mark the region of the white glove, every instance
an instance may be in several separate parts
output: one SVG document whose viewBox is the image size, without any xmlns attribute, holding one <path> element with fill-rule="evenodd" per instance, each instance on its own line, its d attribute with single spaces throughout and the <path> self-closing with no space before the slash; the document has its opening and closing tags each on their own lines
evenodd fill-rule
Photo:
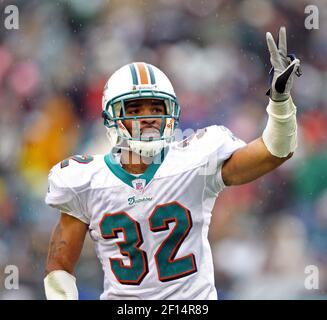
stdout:
<svg viewBox="0 0 327 320">
<path fill-rule="evenodd" d="M 266 38 L 267 44 L 270 54 L 270 59 L 272 66 L 272 68 L 269 73 L 270 77 L 270 84 L 271 86 L 267 93 L 273 101 L 285 101 L 289 99 L 292 86 L 293 85 L 294 75 L 301 76 L 300 64 L 300 60 L 296 58 L 294 54 L 287 54 L 286 27 L 281 27 L 279 31 L 278 48 L 271 33 L 269 32 L 266 33 Z"/>
</svg>

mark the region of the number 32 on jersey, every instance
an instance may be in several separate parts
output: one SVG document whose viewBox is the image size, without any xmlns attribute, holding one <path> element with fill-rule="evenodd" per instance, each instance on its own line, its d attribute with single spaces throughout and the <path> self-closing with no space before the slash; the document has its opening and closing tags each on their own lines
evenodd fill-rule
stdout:
<svg viewBox="0 0 327 320">
<path fill-rule="evenodd" d="M 169 229 L 169 223 L 175 222 L 175 226 L 170 233 L 160 245 L 154 256 L 159 280 L 163 282 L 177 279 L 191 274 L 197 271 L 195 256 L 191 253 L 177 259 L 175 257 L 184 240 L 187 236 L 192 227 L 192 221 L 190 211 L 186 208 L 177 202 L 173 202 L 156 206 L 149 218 L 149 227 L 151 231 L 155 233 L 165 231 Z M 118 212 L 110 214 L 105 214 L 100 223 L 101 234 L 104 239 L 118 239 L 118 232 L 122 232 L 124 236 L 124 240 L 116 243 L 120 249 L 120 253 L 130 259 L 130 266 L 125 266 L 122 259 L 116 258 L 110 258 L 110 263 L 112 271 L 119 282 L 123 284 L 134 285 L 139 285 L 148 273 L 148 260 L 146 252 L 140 248 L 143 242 L 142 234 L 139 223 L 125 212 Z"/>
</svg>

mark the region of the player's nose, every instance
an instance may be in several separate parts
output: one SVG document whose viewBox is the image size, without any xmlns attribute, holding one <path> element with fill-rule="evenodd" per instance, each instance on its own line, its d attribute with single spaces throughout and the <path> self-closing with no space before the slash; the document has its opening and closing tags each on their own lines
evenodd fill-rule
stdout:
<svg viewBox="0 0 327 320">
<path fill-rule="evenodd" d="M 141 109 L 140 112 L 142 116 L 144 116 L 151 115 L 152 111 L 152 107 L 151 104 L 144 104 Z"/>
<path fill-rule="evenodd" d="M 144 125 L 155 125 L 158 121 L 159 120 L 160 122 L 160 119 L 152 118 L 145 118 L 141 120 L 141 124 Z"/>
</svg>

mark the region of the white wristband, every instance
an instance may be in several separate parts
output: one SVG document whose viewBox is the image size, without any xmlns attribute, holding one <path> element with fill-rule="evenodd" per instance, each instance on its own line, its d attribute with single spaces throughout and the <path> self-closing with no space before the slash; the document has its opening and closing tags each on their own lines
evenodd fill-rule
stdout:
<svg viewBox="0 0 327 320">
<path fill-rule="evenodd" d="M 45 277 L 44 282 L 45 292 L 47 300 L 78 300 L 78 290 L 76 284 L 76 278 L 69 273 L 63 270 L 56 270 L 51 272 Z"/>
<path fill-rule="evenodd" d="M 291 96 L 288 100 L 281 102 L 276 102 L 270 99 L 269 103 L 266 110 L 269 116 L 267 125 L 263 133 L 262 137 L 265 144 L 270 153 L 275 156 L 281 158 L 285 157 L 295 150 L 297 146 L 297 134 L 296 111 L 296 107 L 293 103 Z"/>
</svg>

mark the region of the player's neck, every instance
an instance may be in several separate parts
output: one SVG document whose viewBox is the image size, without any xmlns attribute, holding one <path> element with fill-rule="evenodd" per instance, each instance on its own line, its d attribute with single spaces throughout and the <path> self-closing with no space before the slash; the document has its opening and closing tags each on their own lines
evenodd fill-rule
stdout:
<svg viewBox="0 0 327 320">
<path fill-rule="evenodd" d="M 133 152 L 132 151 L 122 150 L 121 154 L 121 158 L 120 160 L 123 168 L 128 172 L 132 174 L 141 174 L 145 172 L 151 162 L 153 158 L 145 158 L 140 156 L 140 155 Z"/>
</svg>

